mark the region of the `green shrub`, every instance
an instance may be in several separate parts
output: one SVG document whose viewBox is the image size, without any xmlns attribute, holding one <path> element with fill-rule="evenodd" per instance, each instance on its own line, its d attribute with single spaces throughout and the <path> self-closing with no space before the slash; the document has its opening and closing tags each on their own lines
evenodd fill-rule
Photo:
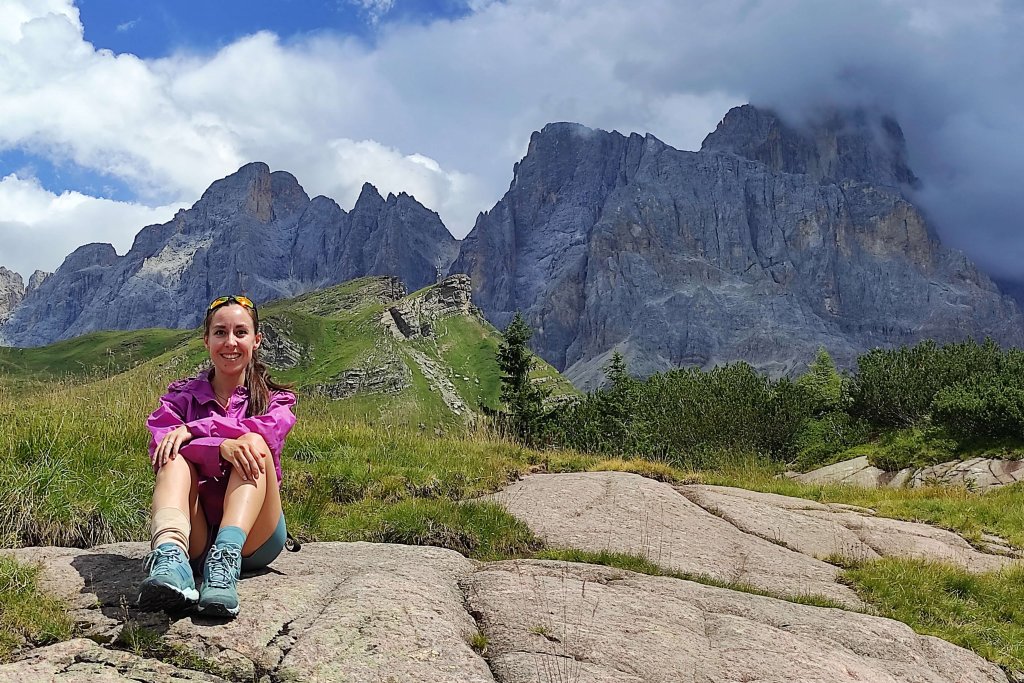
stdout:
<svg viewBox="0 0 1024 683">
<path fill-rule="evenodd" d="M 937 393 L 932 403 L 932 416 L 934 423 L 943 425 L 952 435 L 962 439 L 978 437 L 1024 437 L 1024 388 L 1021 384 L 1022 378 L 997 375 L 985 375 L 944 388 Z"/>
<path fill-rule="evenodd" d="M 807 389 L 787 379 L 773 380 L 741 362 L 704 371 L 698 368 L 680 369 L 653 375 L 643 381 L 620 382 L 607 389 L 598 390 L 579 401 L 558 410 L 550 423 L 549 442 L 583 451 L 625 455 L 632 454 L 692 467 L 711 464 L 723 453 L 753 452 L 784 460 L 793 453 L 793 437 L 813 409 L 814 399 Z"/>
<path fill-rule="evenodd" d="M 858 368 L 850 383 L 851 414 L 863 418 L 880 427 L 889 428 L 907 427 L 919 422 L 929 414 L 936 395 L 944 389 L 979 376 L 1019 377 L 1024 369 L 1024 352 L 1014 349 L 1003 352 L 993 340 L 987 340 L 982 344 L 972 341 L 939 346 L 934 341 L 928 340 L 913 346 L 894 349 L 875 349 L 858 357 Z"/>
<path fill-rule="evenodd" d="M 835 410 L 824 413 L 819 417 L 807 419 L 793 438 L 796 455 L 794 466 L 801 471 L 806 471 L 835 462 L 837 456 L 854 446 L 867 442 L 870 436 L 870 426 L 864 421 L 855 419 L 843 411 Z"/>
</svg>

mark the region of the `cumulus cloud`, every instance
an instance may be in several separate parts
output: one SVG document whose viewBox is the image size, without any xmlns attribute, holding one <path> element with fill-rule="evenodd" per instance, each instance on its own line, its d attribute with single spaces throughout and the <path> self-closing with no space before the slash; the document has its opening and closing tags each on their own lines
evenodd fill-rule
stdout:
<svg viewBox="0 0 1024 683">
<path fill-rule="evenodd" d="M 107 242 L 113 244 L 119 253 L 124 254 L 130 246 L 135 235 L 142 226 L 169 221 L 179 206 L 150 207 L 87 196 L 77 192 L 65 192 L 58 195 L 45 190 L 35 178 L 22 178 L 12 174 L 0 179 L 0 242 L 3 246 L 3 265 L 19 273 L 26 279 L 36 268 L 52 272 L 58 267 L 65 256 L 81 245 L 92 242 Z"/>
<path fill-rule="evenodd" d="M 367 179 L 384 192 L 405 190 L 439 213 L 454 235 L 463 236 L 478 211 L 488 209 L 509 185 L 512 164 L 525 152 L 530 132 L 552 121 L 569 120 L 620 132 L 651 132 L 673 146 L 694 150 L 729 107 L 748 101 L 774 107 L 796 122 L 820 104 L 868 105 L 894 114 L 905 128 L 914 169 L 924 182 L 920 197 L 942 236 L 1000 275 L 1017 272 L 1024 248 L 1018 228 L 1024 201 L 1013 186 L 1024 173 L 1024 122 L 1017 116 L 1024 102 L 1019 75 L 1024 64 L 1024 6 L 997 0 L 866 0 L 854 4 L 808 0 L 637 0 L 468 0 L 469 14 L 425 24 L 380 21 L 372 42 L 323 33 L 284 40 L 268 32 L 247 36 L 209 55 L 177 54 L 152 62 L 96 49 L 84 40 L 77 10 L 68 0 L 8 0 L 0 5 L 0 147 L 15 146 L 116 176 L 130 184 L 147 206 L 194 201 L 209 183 L 253 159 L 293 172 L 309 193 L 334 196 L 346 209 Z M 354 0 L 371 11 L 389 11 L 392 0 Z"/>
</svg>

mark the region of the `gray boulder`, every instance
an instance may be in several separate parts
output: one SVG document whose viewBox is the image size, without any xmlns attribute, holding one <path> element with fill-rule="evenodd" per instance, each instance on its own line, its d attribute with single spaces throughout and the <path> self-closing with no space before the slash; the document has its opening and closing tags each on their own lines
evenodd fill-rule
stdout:
<svg viewBox="0 0 1024 683">
<path fill-rule="evenodd" d="M 971 490 L 981 492 L 1024 481 L 1024 460 L 973 458 L 961 461 L 951 461 L 920 468 L 907 468 L 894 472 L 887 472 L 869 464 L 867 456 L 861 456 L 829 465 L 804 473 L 789 473 L 790 477 L 800 482 L 812 484 L 837 483 L 870 488 L 886 487 L 897 488 L 906 486 L 917 487 L 932 485 L 949 486 L 962 486 Z"/>
</svg>

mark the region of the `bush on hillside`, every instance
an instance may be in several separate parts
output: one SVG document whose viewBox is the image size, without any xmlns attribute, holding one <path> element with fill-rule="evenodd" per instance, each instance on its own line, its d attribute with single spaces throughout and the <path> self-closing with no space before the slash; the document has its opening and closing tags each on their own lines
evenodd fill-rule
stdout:
<svg viewBox="0 0 1024 683">
<path fill-rule="evenodd" d="M 1013 350 L 1003 352 L 995 342 L 989 339 L 982 344 L 971 341 L 940 346 L 930 339 L 911 347 L 892 349 L 875 349 L 859 357 L 857 373 L 852 377 L 850 385 L 851 404 L 850 413 L 883 428 L 909 427 L 924 420 L 930 412 L 936 395 L 944 389 L 978 376 L 1012 376 L 1024 370 L 1024 352 Z"/>
<path fill-rule="evenodd" d="M 773 380 L 757 372 L 746 363 L 737 363 L 704 371 L 696 368 L 680 369 L 653 375 L 643 381 L 632 380 L 615 382 L 609 389 L 601 389 L 558 411 L 550 426 L 549 441 L 579 450 L 617 454 L 636 454 L 688 465 L 705 464 L 719 451 L 756 452 L 782 459 L 792 455 L 794 435 L 811 413 L 813 399 L 806 389 L 787 379 Z"/>
<path fill-rule="evenodd" d="M 823 346 L 818 349 L 815 359 L 808 366 L 807 371 L 796 380 L 798 385 L 804 388 L 808 393 L 812 402 L 812 409 L 817 416 L 840 409 L 843 403 L 843 378 L 837 370 L 833 360 L 827 351 Z"/>
<path fill-rule="evenodd" d="M 963 440 L 978 437 L 1001 437 L 1024 438 L 1024 387 L 1020 386 L 1024 378 L 995 375 L 974 378 L 943 389 L 936 394 L 932 407 L 933 422 L 943 426 L 953 435 Z"/>
<path fill-rule="evenodd" d="M 850 448 L 867 442 L 871 434 L 870 426 L 864 421 L 853 418 L 842 410 L 833 410 L 816 417 L 810 418 L 804 422 L 794 436 L 795 468 L 801 471 L 807 471 L 832 463 L 836 457 Z"/>
</svg>

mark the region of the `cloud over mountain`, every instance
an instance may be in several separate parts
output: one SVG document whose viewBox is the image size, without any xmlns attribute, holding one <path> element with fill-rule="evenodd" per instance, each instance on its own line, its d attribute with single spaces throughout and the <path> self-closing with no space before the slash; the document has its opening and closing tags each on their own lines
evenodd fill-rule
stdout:
<svg viewBox="0 0 1024 683">
<path fill-rule="evenodd" d="M 489 208 L 507 186 L 511 166 L 525 151 L 529 133 L 550 121 L 570 120 L 610 130 L 651 132 L 675 147 L 695 149 L 728 107 L 746 101 L 774 107 L 795 121 L 820 104 L 870 104 L 893 114 L 904 126 L 912 165 L 923 180 L 920 198 L 944 238 L 996 273 L 1011 273 L 1024 256 L 1024 239 L 1017 230 L 1024 203 L 1013 186 L 1024 170 L 1024 123 L 1017 114 L 1024 104 L 1019 75 L 1024 49 L 1019 40 L 1024 11 L 1019 4 L 991 1 L 973 3 L 876 0 L 842 4 L 809 0 L 686 2 L 663 0 L 515 0 L 470 3 L 467 15 L 424 23 L 400 22 L 383 15 L 370 42 L 329 32 L 282 38 L 267 30 L 204 53 L 182 52 L 148 61 L 99 49 L 85 41 L 77 9 L 66 0 L 11 0 L 0 7 L 0 97 L 0 150 L 13 148 L 124 180 L 145 206 L 192 202 L 211 181 L 256 158 L 305 178 L 309 191 L 350 202 L 369 179 L 384 192 L 406 190 L 437 210 L 457 237 L 470 230 L 477 211 Z M 26 241 L 38 245 L 37 260 L 18 269 L 51 268 L 64 256 L 28 223 Z M 105 238 L 84 233 L 97 228 L 81 221 L 79 242 Z M 0 263 L 19 267 L 3 252 Z"/>
</svg>

